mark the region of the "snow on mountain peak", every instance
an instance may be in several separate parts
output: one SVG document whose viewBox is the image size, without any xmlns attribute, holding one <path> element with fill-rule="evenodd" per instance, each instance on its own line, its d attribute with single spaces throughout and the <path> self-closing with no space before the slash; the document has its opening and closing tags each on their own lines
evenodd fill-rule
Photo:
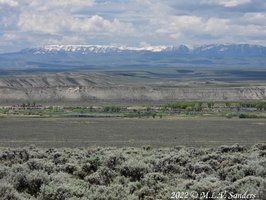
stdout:
<svg viewBox="0 0 266 200">
<path fill-rule="evenodd" d="M 164 46 L 155 46 L 135 47 L 119 46 L 109 45 L 111 46 L 107 45 L 47 45 L 42 48 L 46 51 L 50 52 L 63 51 L 71 52 L 82 51 L 86 51 L 98 53 L 115 52 L 126 51 L 144 51 L 159 52 L 164 51 L 172 47 Z"/>
<path fill-rule="evenodd" d="M 25 49 L 24 52 L 29 52 L 35 55 L 50 54 L 48 55 L 61 53 L 86 55 L 93 54 L 125 54 L 129 53 L 130 54 L 134 53 L 139 54 L 152 53 L 156 54 L 160 53 L 172 55 L 181 55 L 214 56 L 261 56 L 266 56 L 266 47 L 258 45 L 240 44 L 209 44 L 205 45 L 190 47 L 184 45 L 176 46 L 152 46 L 134 47 L 111 45 L 47 45 L 41 48 Z"/>
</svg>

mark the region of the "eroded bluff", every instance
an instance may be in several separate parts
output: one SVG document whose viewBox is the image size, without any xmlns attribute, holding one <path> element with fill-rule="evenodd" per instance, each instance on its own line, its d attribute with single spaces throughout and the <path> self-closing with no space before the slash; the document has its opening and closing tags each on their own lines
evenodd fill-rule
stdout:
<svg viewBox="0 0 266 200">
<path fill-rule="evenodd" d="M 190 81 L 182 82 L 175 80 L 154 80 L 130 77 L 115 76 L 108 74 L 95 73 L 91 74 L 49 74 L 9 77 L 0 77 L 0 103 L 33 101 L 41 102 L 77 102 L 94 100 L 105 101 L 170 101 L 187 100 L 220 101 L 259 100 L 266 100 L 266 85 L 248 85 L 250 86 L 233 85 L 229 86 L 220 84 L 204 84 L 201 82 Z"/>
</svg>

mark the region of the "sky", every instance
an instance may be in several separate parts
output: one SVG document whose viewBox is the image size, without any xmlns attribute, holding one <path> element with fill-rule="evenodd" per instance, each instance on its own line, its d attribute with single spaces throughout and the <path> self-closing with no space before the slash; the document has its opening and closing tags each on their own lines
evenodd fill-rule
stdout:
<svg viewBox="0 0 266 200">
<path fill-rule="evenodd" d="M 0 53 L 7 52 L 17 51 L 24 48 L 37 47 L 52 44 L 79 44 L 119 45 L 139 47 L 153 45 L 171 45 L 175 46 L 183 44 L 190 46 L 206 44 L 225 43 L 244 43 L 266 45 L 266 0 L 0 0 Z"/>
</svg>

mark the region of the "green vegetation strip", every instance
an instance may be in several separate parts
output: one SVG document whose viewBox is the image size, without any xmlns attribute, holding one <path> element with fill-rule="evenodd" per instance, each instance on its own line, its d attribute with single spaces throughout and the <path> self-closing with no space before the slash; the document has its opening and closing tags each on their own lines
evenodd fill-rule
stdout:
<svg viewBox="0 0 266 200">
<path fill-rule="evenodd" d="M 230 118 L 234 117 L 245 118 L 265 118 L 266 102 L 187 102 L 179 102 L 169 103 L 165 105 L 153 106 L 138 106 L 134 107 L 120 106 L 116 106 L 112 105 L 108 106 L 84 106 L 74 107 L 52 106 L 46 106 L 38 105 L 35 103 L 24 103 L 20 105 L 5 107 L 0 108 L 0 115 L 9 116 L 15 116 L 56 117 L 115 117 L 138 118 L 162 118 L 166 116 L 178 115 L 195 116 L 214 116 Z"/>
</svg>

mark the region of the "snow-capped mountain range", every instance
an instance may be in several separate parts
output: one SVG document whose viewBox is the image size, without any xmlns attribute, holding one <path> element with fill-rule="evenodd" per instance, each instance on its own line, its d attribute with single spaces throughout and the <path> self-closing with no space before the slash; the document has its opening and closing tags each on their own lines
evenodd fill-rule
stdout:
<svg viewBox="0 0 266 200">
<path fill-rule="evenodd" d="M 67 51 L 71 52 L 82 51 L 86 52 L 103 53 L 113 52 L 132 51 L 146 51 L 157 52 L 168 51 L 173 49 L 173 47 L 163 46 L 157 46 L 139 47 L 135 47 L 119 46 L 115 46 L 109 45 L 111 46 L 105 45 L 48 45 L 46 46 L 45 46 L 41 49 L 48 51 Z"/>
<path fill-rule="evenodd" d="M 176 46 L 156 46 L 136 47 L 99 45 L 47 45 L 43 47 L 39 48 L 35 48 L 25 49 L 20 52 L 23 53 L 31 53 L 35 55 L 64 53 L 69 54 L 81 54 L 85 55 L 90 54 L 119 54 L 134 53 L 139 54 L 139 53 L 169 54 L 179 56 L 177 55 L 211 56 L 228 56 L 232 57 L 239 56 L 266 56 L 266 47 L 258 45 L 240 44 L 211 44 L 209 45 L 204 45 L 190 48 L 184 45 Z"/>
<path fill-rule="evenodd" d="M 68 53 L 74 53 L 89 54 L 91 53 L 96 54 L 121 53 L 125 53 L 132 52 L 130 53 L 136 52 L 134 53 L 145 52 L 157 53 L 164 52 L 168 52 L 175 51 L 183 46 L 176 47 L 172 46 L 156 46 L 136 47 L 121 46 L 105 45 L 46 45 L 46 46 L 39 48 L 37 48 L 23 49 L 22 52 L 31 52 L 34 54 L 41 54 L 65 52 Z M 190 50 L 187 48 L 186 46 L 187 50 Z"/>
<path fill-rule="evenodd" d="M 189 47 L 184 45 L 176 46 L 153 46 L 139 47 L 92 45 L 48 45 L 38 48 L 29 48 L 13 53 L 0 54 L 0 75 L 2 70 L 21 69 L 56 70 L 75 69 L 87 69 L 91 68 L 98 69 L 108 69 L 111 67 L 117 67 L 133 69 L 147 67 L 163 67 L 170 66 L 174 67 L 178 66 L 195 67 L 205 66 L 224 67 L 230 67 L 230 66 L 243 68 L 244 67 L 266 67 L 266 46 L 243 44 L 211 44 L 209 45 L 205 45 L 193 47 Z"/>
</svg>

